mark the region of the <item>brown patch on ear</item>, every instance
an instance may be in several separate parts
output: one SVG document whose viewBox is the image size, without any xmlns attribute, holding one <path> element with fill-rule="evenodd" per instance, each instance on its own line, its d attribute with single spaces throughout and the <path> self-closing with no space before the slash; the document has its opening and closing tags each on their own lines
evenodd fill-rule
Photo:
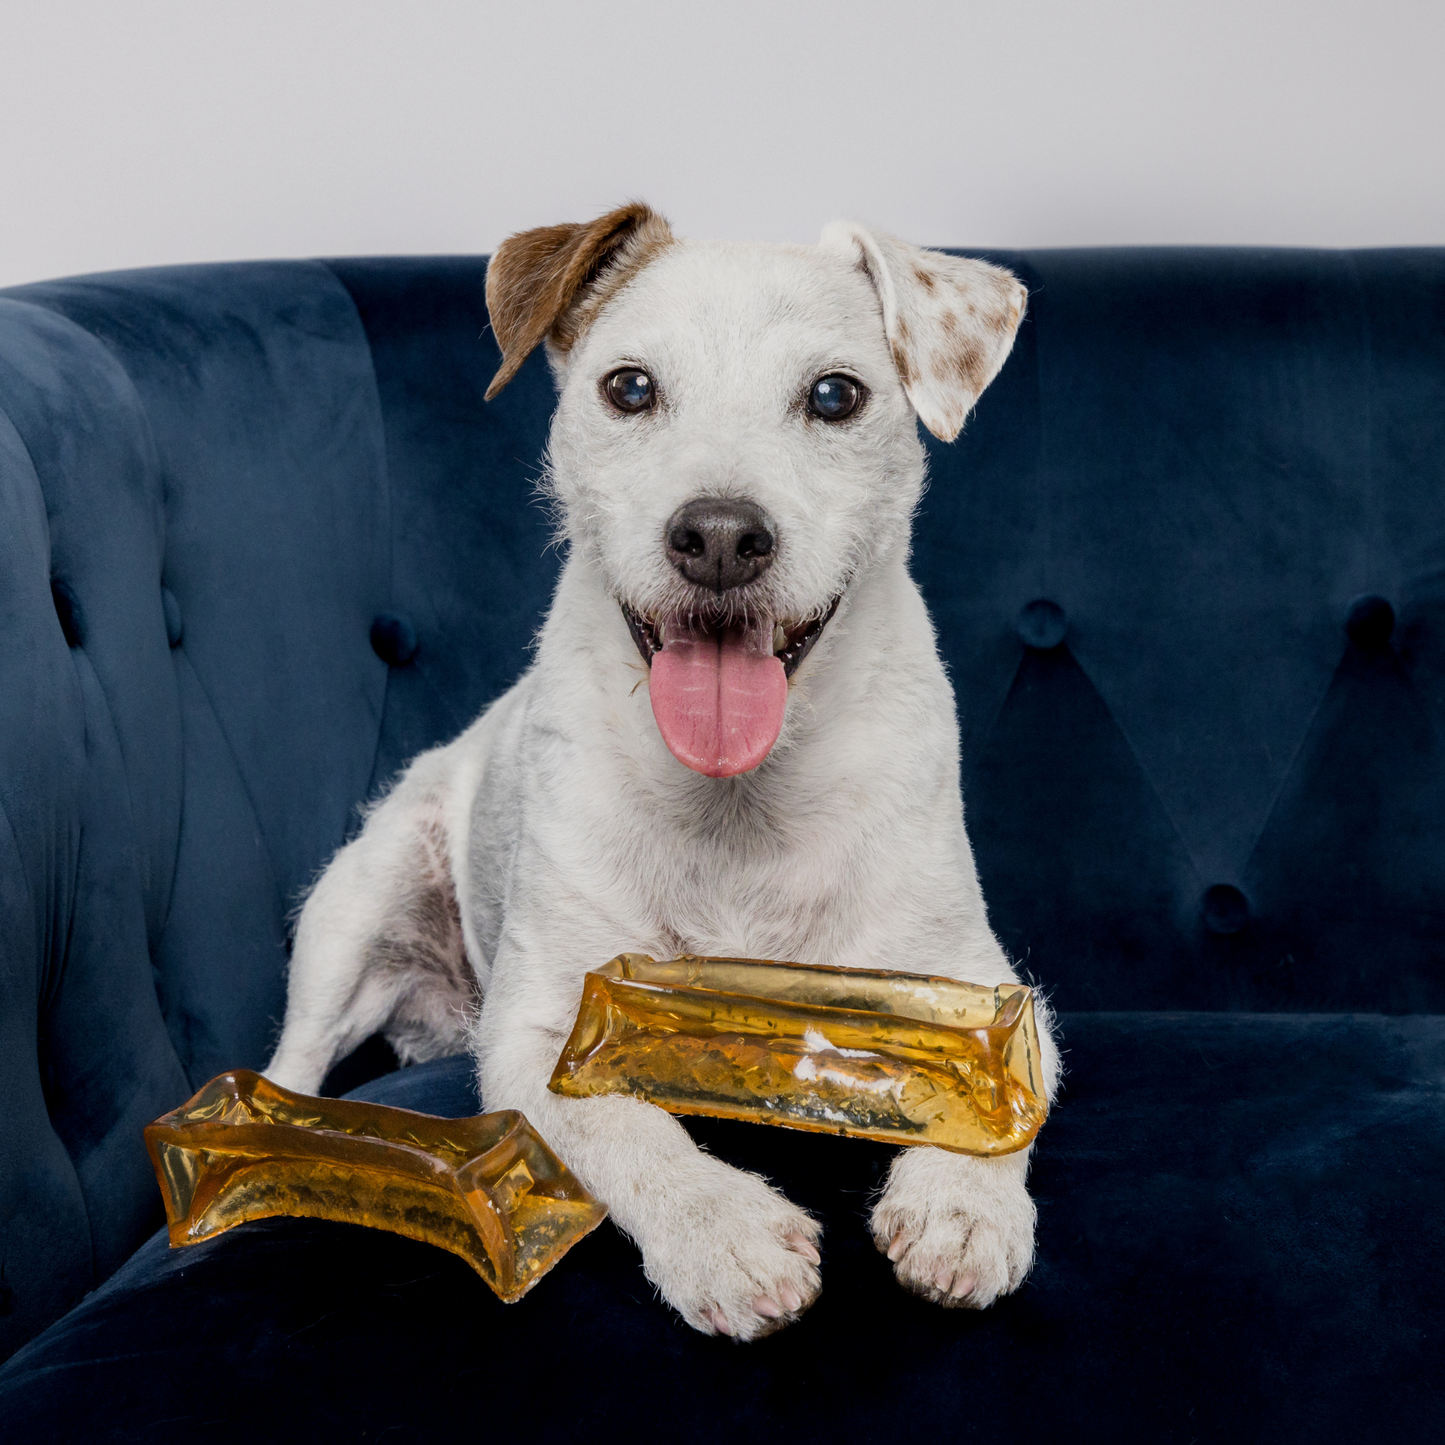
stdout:
<svg viewBox="0 0 1445 1445">
<path fill-rule="evenodd" d="M 890 345 L 891 353 L 902 384 L 906 389 L 912 384 L 914 377 L 907 354 L 898 340 L 894 340 Z"/>
<path fill-rule="evenodd" d="M 985 314 L 984 322 L 997 338 L 1011 337 L 1017 329 L 1018 323 L 1021 318 L 1018 312 L 1012 312 L 1008 316 L 1001 311 L 993 311 Z"/>
<path fill-rule="evenodd" d="M 934 371 L 935 378 L 940 382 L 958 384 L 971 395 L 977 397 L 985 388 L 990 378 L 985 358 L 970 348 L 964 347 L 953 353 L 944 353 Z"/>
<path fill-rule="evenodd" d="M 901 381 L 905 388 L 912 383 L 915 374 L 909 359 L 910 330 L 904 317 L 898 316 L 895 321 L 894 334 L 890 341 L 890 350 Z"/>
<path fill-rule="evenodd" d="M 485 399 L 491 400 L 512 378 L 536 346 L 549 336 L 560 349 L 569 350 L 604 301 L 635 275 L 644 263 L 674 239 L 666 221 L 644 204 L 636 201 L 585 224 L 564 224 L 518 233 L 500 244 L 487 267 L 486 298 L 492 327 L 502 353 L 502 364 L 488 388 Z"/>
<path fill-rule="evenodd" d="M 939 382 L 959 385 L 976 397 L 986 388 L 990 375 L 988 362 L 966 330 L 961 328 L 958 316 L 951 310 L 944 310 L 939 318 L 940 327 L 948 344 L 936 357 L 933 374 Z M 968 306 L 969 321 L 998 337 L 1012 332 L 1005 318 L 974 306 Z"/>
</svg>

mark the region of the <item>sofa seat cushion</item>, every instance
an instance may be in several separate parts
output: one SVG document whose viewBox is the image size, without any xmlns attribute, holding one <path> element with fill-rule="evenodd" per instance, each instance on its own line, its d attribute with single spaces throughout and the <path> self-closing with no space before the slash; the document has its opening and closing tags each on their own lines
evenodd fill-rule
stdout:
<svg viewBox="0 0 1445 1445">
<path fill-rule="evenodd" d="M 789 1438 L 948 1436 L 1171 1441 L 1389 1439 L 1438 1423 L 1445 1406 L 1445 1291 L 1445 1016 L 1097 1013 L 1065 1015 L 1066 1089 L 1040 1139 L 1032 1181 L 1040 1216 L 1038 1265 L 1022 1291 L 983 1313 L 939 1310 L 902 1292 L 868 1238 L 864 1218 L 893 1151 L 870 1143 L 720 1121 L 687 1121 L 696 1136 L 720 1156 L 764 1173 L 824 1220 L 824 1294 L 798 1325 L 749 1347 L 694 1334 L 654 1296 L 632 1244 L 606 1223 L 521 1302 L 503 1307 L 458 1258 L 390 1235 L 315 1221 L 267 1220 L 182 1252 L 153 1237 L 115 1276 L 0 1370 L 0 1413 L 17 1439 L 169 1440 L 200 1430 L 208 1440 L 391 1440 L 495 1437 L 732 1440 L 763 1427 Z M 477 1111 L 468 1061 L 458 1058 L 389 1074 L 356 1095 L 438 1114 Z"/>
</svg>

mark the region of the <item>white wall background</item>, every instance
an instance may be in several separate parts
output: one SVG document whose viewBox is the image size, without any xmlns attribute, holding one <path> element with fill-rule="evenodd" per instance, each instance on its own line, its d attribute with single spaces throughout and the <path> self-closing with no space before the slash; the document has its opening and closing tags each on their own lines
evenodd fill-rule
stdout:
<svg viewBox="0 0 1445 1445">
<path fill-rule="evenodd" d="M 951 0 L 718 0 L 693 4 L 658 0 L 242 0 L 0 0 L 0 285 L 94 269 L 244 257 L 485 250 L 513 229 L 592 215 L 632 195 L 652 201 L 685 234 L 809 240 L 835 214 L 863 218 L 925 243 L 1037 245 L 1180 242 L 1339 245 L 1445 243 L 1445 0 Z"/>
</svg>

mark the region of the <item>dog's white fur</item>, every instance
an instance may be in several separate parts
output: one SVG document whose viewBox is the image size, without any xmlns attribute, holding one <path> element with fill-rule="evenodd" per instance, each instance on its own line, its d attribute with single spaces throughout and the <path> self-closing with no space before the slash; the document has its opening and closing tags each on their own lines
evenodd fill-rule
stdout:
<svg viewBox="0 0 1445 1445">
<path fill-rule="evenodd" d="M 1023 310 L 1024 291 L 1007 271 L 918 249 L 852 225 L 833 225 L 818 247 L 671 241 L 633 258 L 624 280 L 550 351 L 560 390 L 547 473 L 568 543 L 565 567 L 530 670 L 459 738 L 418 758 L 320 878 L 298 921 L 284 1031 L 267 1073 L 280 1084 L 314 1093 L 331 1063 L 380 1028 L 408 1062 L 471 1049 L 488 1109 L 520 1108 L 641 1248 L 649 1278 L 695 1328 L 749 1339 L 793 1318 L 820 1289 L 817 1224 L 769 1185 L 698 1150 L 674 1117 L 631 1098 L 561 1099 L 546 1084 L 577 1010 L 583 973 L 620 952 L 720 954 L 937 973 L 988 984 L 1017 977 L 989 927 L 962 816 L 955 706 L 924 603 L 908 571 L 909 531 L 926 469 L 914 417 L 949 439 L 1005 358 Z M 782 735 L 761 767 L 735 778 L 705 778 L 673 759 L 650 713 L 645 667 L 617 604 L 652 617 L 675 605 L 679 578 L 663 553 L 664 524 L 680 504 L 700 495 L 753 499 L 775 520 L 776 560 L 756 585 L 757 603 L 784 620 L 820 616 L 839 593 L 839 609 L 791 681 Z M 1035 1210 L 1025 1188 L 1026 1152 L 992 1160 L 915 1147 L 900 1152 L 871 1220 L 902 1284 L 943 1303 L 982 1307 L 1018 1285 L 1032 1264 Z M 862 379 L 871 395 L 847 424 L 822 423 L 801 405 L 814 378 L 840 369 Z M 599 380 L 624 363 L 645 367 L 657 381 L 661 404 L 646 415 L 620 416 L 601 398 Z M 1044 1065 L 1051 1095 L 1059 1064 L 1045 1015 Z"/>
</svg>

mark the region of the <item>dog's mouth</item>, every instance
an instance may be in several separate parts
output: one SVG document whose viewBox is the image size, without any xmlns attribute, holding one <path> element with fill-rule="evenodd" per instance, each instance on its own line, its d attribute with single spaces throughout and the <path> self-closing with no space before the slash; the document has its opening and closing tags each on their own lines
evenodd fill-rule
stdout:
<svg viewBox="0 0 1445 1445">
<path fill-rule="evenodd" d="M 651 667 L 654 657 L 664 649 L 666 637 L 684 633 L 716 636 L 720 642 L 724 633 L 731 629 L 738 630 L 752 625 L 703 616 L 679 618 L 669 622 L 644 617 L 625 603 L 619 603 L 640 656 Z M 784 677 L 791 677 L 816 642 L 836 611 L 841 600 L 840 593 L 820 616 L 792 624 L 768 620 L 773 655 L 783 663 Z"/>
<path fill-rule="evenodd" d="M 649 688 L 654 716 L 669 750 L 688 767 L 711 777 L 725 777 L 751 770 L 764 760 L 780 733 L 787 699 L 787 681 L 810 651 L 838 608 L 841 593 L 819 617 L 792 622 L 763 615 L 741 618 L 709 613 L 650 618 L 620 604 L 637 649 L 650 670 Z"/>
</svg>

